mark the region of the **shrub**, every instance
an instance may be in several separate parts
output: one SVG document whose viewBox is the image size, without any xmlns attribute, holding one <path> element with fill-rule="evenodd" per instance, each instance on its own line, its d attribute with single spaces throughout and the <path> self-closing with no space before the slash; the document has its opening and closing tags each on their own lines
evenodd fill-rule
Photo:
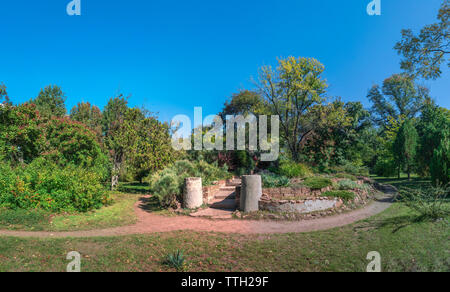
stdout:
<svg viewBox="0 0 450 292">
<path fill-rule="evenodd" d="M 55 164 L 41 159 L 36 159 L 31 164 L 21 167 L 13 168 L 9 165 L 5 164 L 0 165 L 0 207 L 4 207 L 12 209 L 41 209 L 54 212 L 84 212 L 98 208 L 109 202 L 108 194 L 101 183 L 101 177 L 96 173 L 77 166 L 71 165 L 62 168 Z"/>
<path fill-rule="evenodd" d="M 336 190 L 332 191 L 328 191 L 321 194 L 321 196 L 326 197 L 331 197 L 340 198 L 345 201 L 353 200 L 355 198 L 355 194 L 353 192 L 341 190 L 337 191 Z"/>
<path fill-rule="evenodd" d="M 328 187 L 332 185 L 332 181 L 328 178 L 320 177 L 309 177 L 311 178 L 307 178 L 303 183 L 303 185 L 312 189 L 322 189 Z"/>
<path fill-rule="evenodd" d="M 164 263 L 170 267 L 174 268 L 178 271 L 182 271 L 186 268 L 185 263 L 185 257 L 182 251 L 180 250 L 175 251 L 177 252 L 167 255 L 167 256 L 164 262 Z"/>
<path fill-rule="evenodd" d="M 284 187 L 288 187 L 290 185 L 290 181 L 287 177 L 274 174 L 263 174 L 262 177 L 263 187 L 268 188 Z"/>
<path fill-rule="evenodd" d="M 415 189 L 407 188 L 403 188 L 399 190 L 400 196 L 400 201 L 404 202 L 410 209 L 417 211 L 420 215 L 419 219 L 423 220 L 428 219 L 432 219 L 434 220 L 446 217 L 450 214 L 449 205 L 448 207 L 450 190 L 449 184 L 445 187 L 438 186 L 436 187 L 431 185 L 428 187 L 423 187 Z"/>
<path fill-rule="evenodd" d="M 186 160 L 182 160 L 174 163 L 173 165 L 146 178 L 146 181 L 149 182 L 151 191 L 159 200 L 161 206 L 165 208 L 176 207 L 177 201 L 181 201 L 181 197 L 183 190 L 185 179 L 189 177 L 201 177 L 204 186 L 210 185 L 215 181 L 231 178 L 231 176 L 228 172 L 226 165 L 222 167 L 218 167 L 217 164 L 210 164 L 204 161 L 191 162 Z"/>
<path fill-rule="evenodd" d="M 346 190 L 359 189 L 362 187 L 354 181 L 350 180 L 342 180 L 337 183 L 340 190 Z"/>
<path fill-rule="evenodd" d="M 278 173 L 283 176 L 284 176 L 288 178 L 304 178 L 309 176 L 313 173 L 312 172 L 306 165 L 300 163 L 296 163 L 291 161 L 285 161 L 287 162 L 282 162 L 279 167 Z"/>
<path fill-rule="evenodd" d="M 393 159 L 378 159 L 374 167 L 374 173 L 379 176 L 384 177 L 392 177 L 396 176 L 397 172 L 397 167 Z"/>
<path fill-rule="evenodd" d="M 340 166 L 334 167 L 333 170 L 337 172 L 341 172 L 350 174 L 358 176 L 369 176 L 369 170 L 367 167 L 359 165 L 355 163 L 348 162 Z"/>
<path fill-rule="evenodd" d="M 357 179 L 354 175 L 343 173 L 339 173 L 335 175 L 336 178 L 340 178 L 347 179 L 352 181 L 356 181 Z"/>
</svg>

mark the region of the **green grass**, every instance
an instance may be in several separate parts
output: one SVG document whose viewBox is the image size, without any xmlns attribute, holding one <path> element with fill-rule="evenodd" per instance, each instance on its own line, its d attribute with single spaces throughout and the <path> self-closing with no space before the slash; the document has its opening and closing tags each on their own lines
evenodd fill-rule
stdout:
<svg viewBox="0 0 450 292">
<path fill-rule="evenodd" d="M 429 185 L 431 181 L 429 179 L 425 178 L 421 178 L 416 176 L 412 176 L 411 180 L 408 180 L 406 176 L 402 175 L 400 179 L 396 178 L 391 178 L 375 176 L 371 176 L 371 178 L 382 184 L 388 184 L 392 185 L 397 188 L 405 187 L 412 188 L 416 188 L 425 186 Z"/>
<path fill-rule="evenodd" d="M 181 249 L 185 252 L 187 271 L 233 271 L 238 272 L 295 271 L 355 271 L 364 272 L 368 263 L 366 256 L 371 251 L 378 251 L 381 255 L 382 271 L 450 271 L 450 262 L 448 237 L 450 236 L 448 220 L 434 223 L 430 222 L 415 222 L 416 215 L 400 203 L 396 203 L 389 209 L 383 213 L 370 219 L 352 225 L 325 231 L 300 234 L 264 235 L 229 235 L 213 233 L 184 232 L 105 238 L 75 239 L 23 239 L 7 237 L 0 237 L 0 271 L 65 271 L 68 261 L 64 259 L 69 251 L 79 251 L 82 256 L 81 271 L 175 271 L 164 263 L 167 255 Z"/>
<path fill-rule="evenodd" d="M 148 184 L 144 183 L 135 182 L 127 183 L 123 183 L 123 182 L 119 184 L 119 191 L 124 193 L 135 194 L 149 194 L 150 192 L 150 188 Z"/>
<path fill-rule="evenodd" d="M 53 215 L 45 211 L 33 210 L 0 210 L 0 229 L 17 230 L 44 231 L 63 231 L 86 230 L 90 230 L 130 225 L 135 224 L 137 219 L 134 210 L 134 205 L 141 196 L 133 194 L 112 194 L 113 204 L 91 212 L 83 213 L 60 215 Z"/>
</svg>

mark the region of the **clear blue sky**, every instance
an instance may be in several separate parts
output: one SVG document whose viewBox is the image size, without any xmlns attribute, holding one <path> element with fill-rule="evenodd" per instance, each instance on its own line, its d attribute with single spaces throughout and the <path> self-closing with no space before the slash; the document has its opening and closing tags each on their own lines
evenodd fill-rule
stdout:
<svg viewBox="0 0 450 292">
<path fill-rule="evenodd" d="M 290 56 L 315 57 L 326 66 L 325 76 L 330 84 L 328 96 L 342 96 L 345 101 L 362 101 L 367 107 L 366 93 L 371 86 L 400 71 L 399 58 L 393 49 L 403 27 L 417 30 L 427 24 L 434 23 L 441 0 L 382 0 L 382 16 L 367 16 L 366 7 L 370 0 L 226 0 L 187 0 L 179 1 L 157 0 L 130 0 L 124 1 L 82 0 L 82 16 L 68 16 L 65 9 L 70 0 L 4 1 L 0 1 L 0 40 L 0 82 L 4 82 L 14 103 L 26 101 L 36 96 L 41 88 L 49 84 L 56 84 L 62 87 L 67 96 L 68 110 L 79 101 L 88 101 L 101 107 L 120 89 L 125 94 L 132 94 L 131 105 L 144 105 L 151 110 L 157 112 L 162 120 L 169 120 L 176 114 L 192 115 L 194 106 L 204 106 L 204 115 L 217 113 L 231 94 L 242 88 L 252 88 L 251 76 L 256 76 L 259 67 L 275 63 L 277 57 Z M 440 105 L 450 108 L 450 75 L 446 67 L 445 75 L 437 81 L 423 83 L 431 88 L 432 95 Z"/>
</svg>

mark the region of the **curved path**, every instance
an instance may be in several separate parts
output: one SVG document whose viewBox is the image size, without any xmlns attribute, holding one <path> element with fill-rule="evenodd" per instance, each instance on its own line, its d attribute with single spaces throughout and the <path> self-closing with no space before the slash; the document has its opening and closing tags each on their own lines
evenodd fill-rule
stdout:
<svg viewBox="0 0 450 292">
<path fill-rule="evenodd" d="M 59 232 L 40 232 L 18 231 L 6 231 L 0 230 L 0 236 L 26 237 L 49 238 L 61 238 L 70 237 L 74 238 L 93 237 L 105 237 L 164 232 L 187 230 L 205 232 L 233 233 L 242 234 L 265 234 L 288 233 L 297 233 L 324 230 L 347 225 L 367 218 L 382 212 L 390 206 L 395 190 L 387 186 L 383 186 L 384 195 L 368 205 L 361 209 L 338 215 L 309 220 L 290 222 L 268 221 L 252 221 L 232 219 L 230 220 L 214 220 L 184 216 L 170 217 L 156 215 L 145 211 L 143 207 L 144 202 L 138 202 L 135 207 L 138 219 L 138 223 L 132 226 L 126 226 L 106 229 L 87 231 Z"/>
</svg>

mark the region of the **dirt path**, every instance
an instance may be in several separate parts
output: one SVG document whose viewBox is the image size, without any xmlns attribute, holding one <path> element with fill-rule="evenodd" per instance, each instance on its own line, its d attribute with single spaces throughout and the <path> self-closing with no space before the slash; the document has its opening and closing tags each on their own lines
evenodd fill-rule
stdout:
<svg viewBox="0 0 450 292">
<path fill-rule="evenodd" d="M 132 226 L 126 226 L 114 228 L 89 231 L 57 232 L 39 232 L 17 231 L 0 231 L 0 236 L 26 237 L 49 238 L 61 238 L 70 237 L 74 238 L 93 237 L 106 237 L 139 234 L 145 234 L 185 230 L 226 233 L 251 234 L 299 233 L 330 229 L 347 225 L 367 218 L 382 212 L 390 206 L 394 190 L 388 188 L 384 190 L 384 195 L 364 208 L 347 213 L 333 216 L 310 220 L 291 222 L 261 221 L 233 220 L 213 220 L 201 218 L 195 218 L 186 216 L 170 217 L 156 215 L 145 211 L 142 207 L 143 202 L 138 202 L 135 207 L 136 212 L 138 219 L 138 223 Z"/>
</svg>

